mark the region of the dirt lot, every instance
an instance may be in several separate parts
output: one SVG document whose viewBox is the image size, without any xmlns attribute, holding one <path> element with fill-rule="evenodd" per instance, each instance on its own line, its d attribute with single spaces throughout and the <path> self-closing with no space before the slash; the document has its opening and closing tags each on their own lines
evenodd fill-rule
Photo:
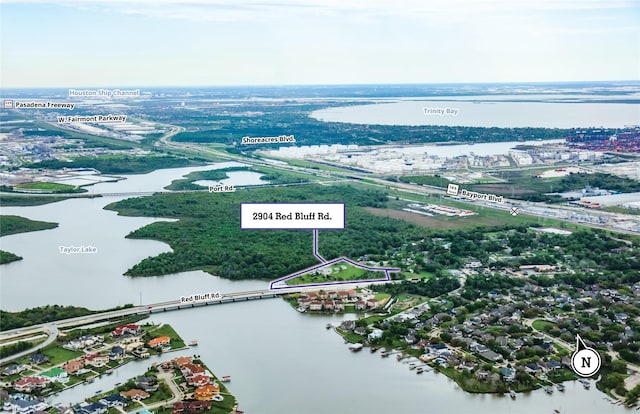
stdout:
<svg viewBox="0 0 640 414">
<path fill-rule="evenodd" d="M 370 213 L 379 216 L 388 217 L 405 220 L 421 226 L 440 229 L 455 229 L 469 225 L 462 219 L 453 220 L 446 217 L 431 217 L 399 210 L 385 209 L 367 207 L 366 210 Z"/>
<path fill-rule="evenodd" d="M 473 191 L 479 192 L 483 192 L 493 194 L 505 194 L 509 195 L 514 194 L 532 194 L 536 193 L 535 191 L 522 188 L 512 184 L 486 184 L 482 185 L 473 185 Z"/>
</svg>

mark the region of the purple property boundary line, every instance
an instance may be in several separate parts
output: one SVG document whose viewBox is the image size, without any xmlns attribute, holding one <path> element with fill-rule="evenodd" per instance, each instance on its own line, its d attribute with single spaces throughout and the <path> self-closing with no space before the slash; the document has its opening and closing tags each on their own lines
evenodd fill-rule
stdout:
<svg viewBox="0 0 640 414">
<path fill-rule="evenodd" d="M 350 284 L 359 283 L 371 283 L 391 280 L 390 272 L 399 272 L 402 270 L 398 268 L 382 267 L 374 267 L 363 265 L 345 257 L 340 257 L 303 270 L 287 276 L 278 279 L 271 282 L 269 286 L 269 290 L 293 289 L 300 288 L 322 286 L 329 286 Z M 274 287 L 274 284 L 287 281 L 308 272 L 330 265 L 341 262 L 346 262 L 356 267 L 357 267 L 372 271 L 385 271 L 385 278 L 381 279 L 376 279 L 336 282 L 309 284 L 281 287 Z"/>
<path fill-rule="evenodd" d="M 316 258 L 323 263 L 327 263 L 327 260 L 325 259 L 319 254 L 318 249 L 318 229 L 314 229 L 313 232 L 313 253 Z"/>
</svg>

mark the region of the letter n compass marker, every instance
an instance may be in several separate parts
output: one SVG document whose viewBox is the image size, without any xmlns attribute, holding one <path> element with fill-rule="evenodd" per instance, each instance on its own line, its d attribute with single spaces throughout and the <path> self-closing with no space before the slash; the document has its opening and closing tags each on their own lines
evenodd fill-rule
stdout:
<svg viewBox="0 0 640 414">
<path fill-rule="evenodd" d="M 601 363 L 601 357 L 595 349 L 586 346 L 582 339 L 579 335 L 576 335 L 576 350 L 573 354 L 571 360 L 571 364 L 574 371 L 579 375 L 583 377 L 589 377 L 594 375 L 600 369 Z"/>
</svg>

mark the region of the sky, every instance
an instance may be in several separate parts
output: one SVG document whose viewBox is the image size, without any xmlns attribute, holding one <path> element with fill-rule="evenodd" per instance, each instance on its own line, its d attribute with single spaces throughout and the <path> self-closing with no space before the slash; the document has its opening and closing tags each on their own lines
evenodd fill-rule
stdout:
<svg viewBox="0 0 640 414">
<path fill-rule="evenodd" d="M 0 84 L 3 88 L 20 87 L 114 87 L 346 84 L 516 82 L 640 80 L 640 0 L 206 0 L 100 0 L 92 1 L 0 0 Z"/>
</svg>

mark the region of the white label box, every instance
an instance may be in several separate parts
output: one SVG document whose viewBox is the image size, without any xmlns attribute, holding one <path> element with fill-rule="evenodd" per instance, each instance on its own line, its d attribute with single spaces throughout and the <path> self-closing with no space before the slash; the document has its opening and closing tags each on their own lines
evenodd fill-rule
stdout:
<svg viewBox="0 0 640 414">
<path fill-rule="evenodd" d="M 240 203 L 240 215 L 241 229 L 297 229 L 302 230 L 325 229 L 345 229 L 345 203 Z"/>
</svg>

